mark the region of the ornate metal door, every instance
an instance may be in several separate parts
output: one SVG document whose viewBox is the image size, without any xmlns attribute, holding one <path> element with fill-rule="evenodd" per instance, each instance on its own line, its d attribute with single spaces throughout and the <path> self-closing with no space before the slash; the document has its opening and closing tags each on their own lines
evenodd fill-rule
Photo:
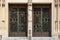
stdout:
<svg viewBox="0 0 60 40">
<path fill-rule="evenodd" d="M 23 4 L 25 5 L 21 4 L 23 5 L 17 5 L 19 4 L 15 5 L 15 4 L 12 5 L 13 4 L 9 5 L 9 36 L 27 36 L 27 5 Z"/>
<path fill-rule="evenodd" d="M 50 12 L 51 8 L 50 5 L 39 5 L 35 4 L 37 5 L 33 5 L 33 19 L 34 17 L 33 22 L 33 36 L 42 36 L 40 37 L 45 36 L 46 37 L 47 36 L 51 36 L 51 32 L 50 34 L 51 30 L 51 10 Z"/>
</svg>

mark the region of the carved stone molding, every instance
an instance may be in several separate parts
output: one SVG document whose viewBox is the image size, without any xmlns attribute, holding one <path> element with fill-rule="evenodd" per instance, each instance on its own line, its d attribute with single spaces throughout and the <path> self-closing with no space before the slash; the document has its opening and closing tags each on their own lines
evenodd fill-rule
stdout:
<svg viewBox="0 0 60 40">
<path fill-rule="evenodd" d="M 58 4 L 59 1 L 59 7 L 60 5 L 60 0 L 54 0 L 54 3 L 56 7 Z"/>
<path fill-rule="evenodd" d="M 0 7 L 5 7 L 5 0 L 0 0 Z"/>
<path fill-rule="evenodd" d="M 28 36 L 29 40 L 31 40 L 32 34 L 32 24 L 31 26 L 32 22 L 32 15 L 31 17 L 32 13 L 32 0 L 28 0 L 28 16 L 29 14 L 28 19 L 28 23 L 29 21 L 28 28 Z"/>
</svg>

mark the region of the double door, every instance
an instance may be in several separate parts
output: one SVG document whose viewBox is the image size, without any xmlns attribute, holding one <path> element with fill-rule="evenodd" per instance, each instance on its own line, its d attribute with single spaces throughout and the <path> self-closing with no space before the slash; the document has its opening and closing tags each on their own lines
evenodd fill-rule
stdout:
<svg viewBox="0 0 60 40">
<path fill-rule="evenodd" d="M 48 5 L 33 5 L 33 36 L 37 36 L 38 38 L 38 36 L 43 37 L 51 36 L 51 7 Z"/>
<path fill-rule="evenodd" d="M 9 36 L 23 36 L 21 37 L 29 35 L 28 34 L 28 25 L 27 27 L 28 23 L 28 18 L 27 20 L 28 16 L 28 14 L 27 10 L 28 12 L 27 8 L 27 4 L 21 4 L 23 5 L 19 4 L 10 4 L 9 7 Z M 33 35 L 31 36 L 51 36 L 51 11 L 50 7 L 51 9 L 50 5 L 39 5 L 35 4 L 37 5 L 33 5 L 32 9 L 33 9 L 32 13 L 33 17 L 32 21 L 33 19 L 32 24 L 33 22 L 32 30 L 33 28 L 32 33 Z"/>
</svg>

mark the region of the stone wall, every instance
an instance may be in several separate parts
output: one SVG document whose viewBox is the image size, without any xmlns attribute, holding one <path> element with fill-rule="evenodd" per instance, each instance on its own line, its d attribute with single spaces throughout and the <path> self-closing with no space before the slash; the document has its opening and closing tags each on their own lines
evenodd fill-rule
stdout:
<svg viewBox="0 0 60 40">
<path fill-rule="evenodd" d="M 0 7 L 0 35 L 4 36 L 8 36 L 8 9 L 9 9 L 8 6 L 9 3 L 20 3 L 18 4 L 24 3 L 28 3 L 28 0 L 6 0 L 5 5 L 5 7 Z M 43 4 L 47 4 L 51 3 L 51 11 L 52 15 L 52 19 L 51 23 L 52 21 L 51 27 L 52 31 L 51 32 L 52 36 L 55 36 L 56 34 L 56 37 L 58 33 L 60 36 L 60 30 L 59 33 L 55 31 L 55 27 L 58 27 L 55 25 L 56 17 L 56 8 L 54 6 L 54 0 L 32 0 L 32 3 Z M 60 12 L 59 15 L 60 16 Z M 59 18 L 60 21 L 60 17 Z M 8 38 L 10 37 L 6 37 Z M 59 8 L 59 10 L 60 10 L 60 9 Z M 60 22 L 59 21 L 59 23 L 60 23 Z M 60 26 L 60 25 L 59 24 L 59 26 Z"/>
</svg>

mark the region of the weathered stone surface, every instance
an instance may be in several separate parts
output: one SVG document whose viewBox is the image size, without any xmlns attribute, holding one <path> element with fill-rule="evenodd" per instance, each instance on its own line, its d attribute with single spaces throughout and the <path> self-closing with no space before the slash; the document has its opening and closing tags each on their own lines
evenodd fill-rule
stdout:
<svg viewBox="0 0 60 40">
<path fill-rule="evenodd" d="M 28 40 L 28 38 L 24 37 L 3 37 L 2 40 Z"/>
<path fill-rule="evenodd" d="M 58 37 L 32 37 L 32 40 L 60 40 Z M 29 40 L 28 37 L 2 37 L 2 40 Z"/>
</svg>

